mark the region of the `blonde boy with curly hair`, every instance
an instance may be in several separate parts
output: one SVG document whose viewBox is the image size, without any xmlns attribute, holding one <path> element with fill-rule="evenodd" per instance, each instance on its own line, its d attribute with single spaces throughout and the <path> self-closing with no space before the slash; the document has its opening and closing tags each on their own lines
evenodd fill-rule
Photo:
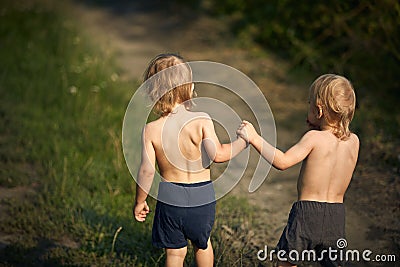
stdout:
<svg viewBox="0 0 400 267">
<path fill-rule="evenodd" d="M 345 211 L 343 202 L 345 193 L 349 185 L 357 162 L 359 147 L 359 138 L 349 130 L 349 125 L 353 118 L 356 101 L 355 92 L 350 82 L 342 76 L 331 74 L 326 74 L 317 78 L 310 87 L 309 102 L 309 109 L 307 119 L 310 130 L 302 137 L 300 141 L 287 151 L 283 152 L 267 143 L 262 137 L 258 135 L 251 123 L 243 121 L 237 133 L 255 147 L 261 155 L 277 169 L 284 170 L 302 161 L 302 165 L 297 184 L 298 194 L 298 201 L 294 203 L 290 212 L 287 224 L 277 245 L 277 251 L 280 251 L 279 266 L 295 266 L 304 259 L 289 256 L 290 251 L 296 251 L 290 255 L 301 255 L 303 250 L 313 250 L 323 266 L 343 266 L 343 262 L 339 256 L 334 261 L 327 253 L 329 249 L 338 249 L 336 241 L 345 237 Z"/>
<path fill-rule="evenodd" d="M 212 267 L 214 258 L 210 237 L 215 218 L 215 193 L 210 177 L 210 161 L 219 162 L 227 161 L 234 157 L 245 148 L 246 143 L 241 137 L 229 144 L 220 144 L 211 118 L 207 113 L 191 111 L 194 86 L 192 82 L 192 73 L 190 67 L 178 54 L 160 54 L 151 61 L 145 73 L 144 79 L 147 83 L 147 94 L 155 104 L 154 109 L 161 117 L 145 125 L 142 138 L 142 159 L 138 173 L 138 183 L 136 189 L 136 198 L 133 212 L 136 220 L 140 222 L 144 222 L 150 210 L 146 200 L 155 172 L 155 164 L 157 163 L 162 180 L 159 184 L 159 188 L 152 233 L 152 242 L 155 247 L 164 248 L 166 252 L 166 266 L 182 266 L 187 252 L 188 239 L 193 243 L 197 266 Z"/>
</svg>

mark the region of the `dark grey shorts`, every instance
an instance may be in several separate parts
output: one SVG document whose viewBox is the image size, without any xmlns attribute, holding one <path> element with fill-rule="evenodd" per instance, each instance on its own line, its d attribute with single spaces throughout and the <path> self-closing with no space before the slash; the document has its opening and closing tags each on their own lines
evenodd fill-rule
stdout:
<svg viewBox="0 0 400 267">
<path fill-rule="evenodd" d="M 290 212 L 287 225 L 284 230 L 277 246 L 277 251 L 282 250 L 286 252 L 285 256 L 288 260 L 287 261 L 293 264 L 299 264 L 302 260 L 307 261 L 309 260 L 307 252 L 302 259 L 302 252 L 306 250 L 314 250 L 316 254 L 315 260 L 320 262 L 324 266 L 344 266 L 345 250 L 337 246 L 338 239 L 345 238 L 345 209 L 343 203 L 333 203 L 310 201 L 299 201 L 294 203 Z M 296 253 L 291 252 L 292 258 L 288 254 L 295 249 L 299 255 L 298 260 L 294 259 L 297 257 Z M 329 250 L 338 250 L 330 254 L 334 257 L 329 257 Z"/>
<path fill-rule="evenodd" d="M 159 186 L 158 201 L 157 201 L 152 233 L 152 242 L 155 247 L 162 248 L 181 248 L 188 245 L 188 238 L 198 249 L 206 249 L 208 240 L 215 220 L 215 205 L 216 207 L 214 187 L 210 180 L 205 182 L 195 183 L 191 184 L 162 182 Z"/>
</svg>

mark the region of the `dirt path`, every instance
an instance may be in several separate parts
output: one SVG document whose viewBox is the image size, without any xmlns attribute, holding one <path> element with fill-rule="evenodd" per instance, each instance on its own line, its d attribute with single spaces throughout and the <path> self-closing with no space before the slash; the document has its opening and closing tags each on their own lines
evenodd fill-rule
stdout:
<svg viewBox="0 0 400 267">
<path fill-rule="evenodd" d="M 296 141 L 305 130 L 304 120 L 306 111 L 307 83 L 294 84 L 287 81 L 286 76 L 288 64 L 255 48 L 254 51 L 247 51 L 237 46 L 225 23 L 221 21 L 203 16 L 194 15 L 188 10 L 177 9 L 155 1 L 124 1 L 120 4 L 100 1 L 102 5 L 74 3 L 73 11 L 80 20 L 84 30 L 104 49 L 116 54 L 117 63 L 121 70 L 120 78 L 128 80 L 139 80 L 149 60 L 155 55 L 162 52 L 179 52 L 188 60 L 208 60 L 224 63 L 242 71 L 254 80 L 263 91 L 270 104 L 276 119 L 278 146 L 285 149 Z M 247 193 L 248 179 L 243 179 L 232 193 L 247 197 L 251 204 L 259 207 L 262 211 L 256 217 L 258 229 L 254 237 L 256 246 L 275 245 L 286 222 L 288 213 L 292 203 L 296 198 L 296 178 L 299 171 L 298 166 L 284 172 L 271 171 L 268 179 L 256 192 L 251 194 Z M 361 249 L 368 248 L 376 252 L 381 252 L 384 247 L 392 247 L 388 240 L 372 239 L 368 235 L 376 222 L 354 209 L 352 203 L 347 203 L 347 237 L 350 247 Z M 224 99 L 225 95 L 219 92 L 212 92 L 215 98 Z M 362 263 L 350 266 L 375 266 Z M 249 171 L 255 166 L 249 166 Z M 291 108 L 287 108 L 289 102 Z"/>
</svg>

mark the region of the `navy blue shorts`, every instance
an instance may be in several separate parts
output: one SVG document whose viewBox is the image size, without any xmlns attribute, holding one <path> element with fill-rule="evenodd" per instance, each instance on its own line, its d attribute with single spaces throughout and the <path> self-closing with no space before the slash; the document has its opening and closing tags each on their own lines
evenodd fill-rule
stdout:
<svg viewBox="0 0 400 267">
<path fill-rule="evenodd" d="M 313 257 L 308 258 L 308 256 L 303 258 L 294 259 L 298 255 L 292 252 L 292 257 L 289 256 L 290 251 L 296 251 L 301 255 L 305 251 L 315 251 L 315 261 L 317 261 L 323 266 L 344 266 L 345 261 L 345 257 L 339 255 L 344 255 L 344 248 L 338 247 L 337 240 L 345 238 L 345 209 L 343 203 L 332 203 L 312 201 L 296 201 L 293 205 L 289 215 L 288 222 L 277 245 L 277 251 L 281 250 L 286 252 L 284 257 L 289 262 L 293 264 L 298 264 L 303 261 L 314 261 Z M 331 258 L 328 257 L 329 248 L 337 250 L 337 254 L 333 253 Z"/>
<path fill-rule="evenodd" d="M 208 240 L 215 220 L 215 207 L 216 205 L 214 189 L 211 180 L 206 182 L 194 183 L 190 184 L 162 182 L 159 185 L 158 200 L 156 206 L 155 214 L 152 233 L 152 240 L 153 246 L 160 248 L 181 248 L 188 245 L 188 238 L 198 249 L 206 249 Z"/>
</svg>

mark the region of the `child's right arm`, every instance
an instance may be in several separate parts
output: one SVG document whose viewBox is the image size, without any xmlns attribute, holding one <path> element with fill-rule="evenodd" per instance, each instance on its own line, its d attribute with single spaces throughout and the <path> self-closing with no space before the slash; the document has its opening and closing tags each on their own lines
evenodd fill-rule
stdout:
<svg viewBox="0 0 400 267">
<path fill-rule="evenodd" d="M 240 136 L 245 139 L 271 164 L 276 168 L 280 170 L 284 170 L 300 162 L 306 158 L 312 150 L 314 146 L 315 142 L 314 143 L 315 138 L 313 138 L 314 132 L 312 131 L 307 132 L 298 143 L 291 147 L 288 151 L 284 152 L 274 147 L 262 138 L 256 131 L 251 123 L 246 121 L 243 121 L 237 133 Z"/>
<path fill-rule="evenodd" d="M 148 125 L 146 125 L 143 131 L 142 136 L 142 149 L 141 162 L 138 173 L 137 177 L 136 194 L 135 203 L 133 212 L 136 220 L 142 222 L 145 220 L 147 215 L 150 211 L 149 207 L 146 202 L 147 196 L 152 184 L 155 172 L 155 150 L 149 136 L 150 131 L 146 131 Z"/>
<path fill-rule="evenodd" d="M 214 126 L 212 121 L 210 117 L 206 117 L 203 129 L 203 145 L 210 159 L 218 163 L 227 161 L 233 158 L 243 150 L 247 146 L 247 142 L 243 139 L 239 138 L 231 143 L 227 144 L 221 144 L 215 132 Z"/>
</svg>

